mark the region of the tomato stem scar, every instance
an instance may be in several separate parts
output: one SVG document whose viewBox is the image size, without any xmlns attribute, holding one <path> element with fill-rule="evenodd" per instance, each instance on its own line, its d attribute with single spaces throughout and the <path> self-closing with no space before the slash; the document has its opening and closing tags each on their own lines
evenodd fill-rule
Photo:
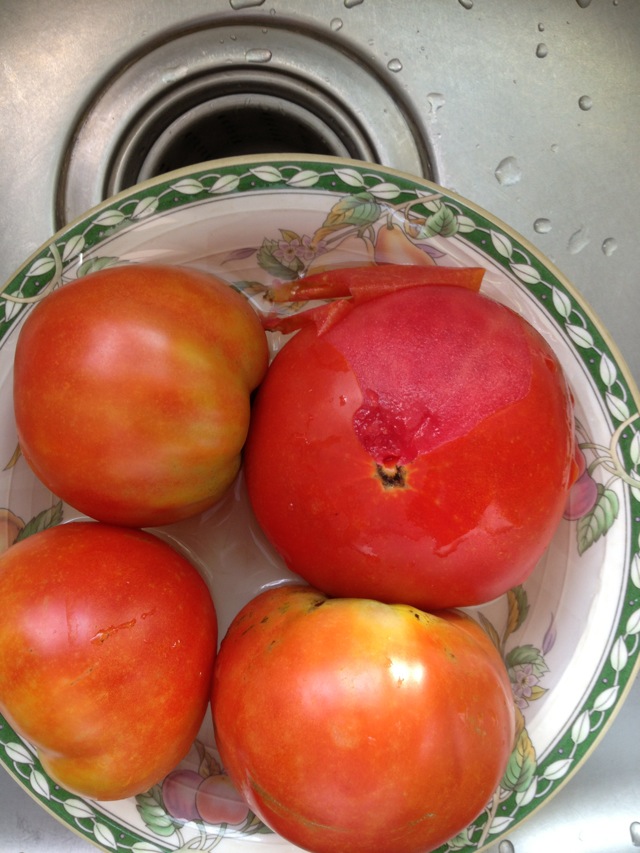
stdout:
<svg viewBox="0 0 640 853">
<path fill-rule="evenodd" d="M 407 470 L 402 464 L 376 463 L 376 474 L 380 480 L 385 489 L 394 488 L 407 488 Z"/>
</svg>

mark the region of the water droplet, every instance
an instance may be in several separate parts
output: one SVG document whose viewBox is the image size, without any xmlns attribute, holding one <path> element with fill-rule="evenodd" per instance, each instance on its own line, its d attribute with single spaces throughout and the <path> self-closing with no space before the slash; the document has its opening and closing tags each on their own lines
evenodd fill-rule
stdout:
<svg viewBox="0 0 640 853">
<path fill-rule="evenodd" d="M 521 180 L 522 174 L 521 168 L 517 162 L 515 157 L 510 156 L 503 159 L 498 165 L 495 171 L 495 175 L 499 183 L 504 186 L 510 186 L 516 184 Z"/>
<path fill-rule="evenodd" d="M 229 0 L 229 3 L 232 9 L 236 10 L 245 8 L 261 6 L 266 0 Z"/>
<path fill-rule="evenodd" d="M 580 8 L 586 8 L 590 5 L 591 1 L 592 0 L 576 0 L 577 3 Z"/>
<path fill-rule="evenodd" d="M 585 248 L 589 244 L 590 240 L 585 227 L 581 226 L 578 230 L 571 235 L 568 241 L 567 246 L 569 253 L 573 255 L 577 254 Z"/>
<path fill-rule="evenodd" d="M 591 109 L 593 104 L 591 97 L 587 95 L 584 95 L 579 98 L 578 103 L 579 107 L 584 111 L 587 111 Z"/>
<path fill-rule="evenodd" d="M 330 26 L 331 30 L 335 32 L 339 31 L 343 27 L 343 23 L 342 19 L 335 17 L 330 22 Z"/>
<path fill-rule="evenodd" d="M 427 100 L 429 104 L 429 114 L 434 115 L 445 105 L 445 100 L 444 96 L 440 93 L 436 92 L 432 92 L 427 95 Z"/>
<path fill-rule="evenodd" d="M 538 27 L 537 27 L 539 32 L 543 32 L 545 31 L 545 27 L 544 23 L 540 22 L 539 24 L 538 22 Z"/>
<path fill-rule="evenodd" d="M 401 61 L 397 58 L 392 58 L 387 64 L 388 69 L 393 72 L 398 72 L 402 70 L 403 66 Z"/>
<path fill-rule="evenodd" d="M 270 61 L 272 57 L 272 52 L 266 48 L 253 48 L 246 51 L 245 58 L 248 62 L 257 63 L 265 63 Z"/>
<path fill-rule="evenodd" d="M 498 848 L 498 853 L 515 853 L 515 848 L 511 841 L 507 839 L 501 841 Z"/>
<path fill-rule="evenodd" d="M 534 221 L 533 227 L 535 231 L 541 234 L 545 234 L 550 232 L 552 228 L 552 224 L 550 220 L 546 218 L 539 218 Z"/>
<path fill-rule="evenodd" d="M 640 822 L 635 821 L 630 824 L 630 831 L 631 839 L 633 846 L 640 847 Z"/>
<path fill-rule="evenodd" d="M 536 56 L 539 58 L 545 58 L 548 54 L 548 49 L 547 45 L 543 43 L 539 43 L 536 48 Z"/>
<path fill-rule="evenodd" d="M 464 8 L 468 10 L 472 9 L 473 7 L 473 0 L 458 0 L 459 4 Z"/>
<path fill-rule="evenodd" d="M 601 247 L 603 252 L 605 256 L 609 257 L 617 250 L 618 246 L 616 239 L 612 237 L 609 237 L 604 240 Z"/>
<path fill-rule="evenodd" d="M 362 0 L 344 0 L 344 6 L 347 8 L 351 8 L 359 5 L 364 1 Z"/>
<path fill-rule="evenodd" d="M 551 152 L 555 154 L 556 153 L 559 151 L 559 144 L 557 143 L 553 143 L 550 147 Z"/>
</svg>

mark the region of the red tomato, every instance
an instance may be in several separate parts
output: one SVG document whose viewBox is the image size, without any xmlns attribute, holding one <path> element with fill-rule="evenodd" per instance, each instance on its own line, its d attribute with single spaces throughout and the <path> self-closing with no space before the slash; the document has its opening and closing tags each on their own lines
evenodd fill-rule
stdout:
<svg viewBox="0 0 640 853">
<path fill-rule="evenodd" d="M 482 603 L 521 583 L 535 566 L 560 521 L 574 473 L 573 416 L 570 395 L 558 360 L 539 333 L 511 309 L 468 289 L 435 285 L 402 289 L 343 310 L 338 320 L 319 333 L 312 323 L 301 329 L 278 353 L 258 393 L 245 455 L 248 492 L 259 523 L 288 566 L 309 583 L 331 594 L 407 602 L 428 610 Z"/>
<path fill-rule="evenodd" d="M 389 853 L 426 853 L 464 829 L 485 807 L 505 771 L 514 739 L 514 710 L 508 676 L 496 648 L 476 622 L 456 611 L 430 615 L 405 605 L 388 605 L 365 599 L 329 599 L 317 590 L 295 585 L 271 589 L 255 598 L 237 615 L 224 638 L 214 668 L 212 707 L 217 746 L 228 775 L 256 814 L 286 840 L 317 853 L 368 853 L 373 850 Z"/>
<path fill-rule="evenodd" d="M 27 317 L 19 337 L 14 366 L 14 407 L 21 449 L 30 466 L 46 486 L 78 510 L 101 521 L 136 526 L 166 524 L 198 513 L 217 501 L 236 476 L 249 423 L 250 394 L 266 371 L 268 354 L 265 336 L 256 315 L 245 299 L 220 279 L 193 269 L 132 264 L 102 270 L 63 287 L 44 298 Z"/>
<path fill-rule="evenodd" d="M 131 797 L 156 784 L 185 757 L 200 727 L 208 705 L 217 634 L 216 613 L 206 585 L 196 569 L 173 548 L 150 533 L 91 522 L 73 522 L 45 530 L 14 544 L 0 558 L 0 597 L 3 613 L 0 623 L 0 712 L 14 729 L 36 747 L 44 768 L 59 784 L 82 795 L 103 800 Z"/>
</svg>

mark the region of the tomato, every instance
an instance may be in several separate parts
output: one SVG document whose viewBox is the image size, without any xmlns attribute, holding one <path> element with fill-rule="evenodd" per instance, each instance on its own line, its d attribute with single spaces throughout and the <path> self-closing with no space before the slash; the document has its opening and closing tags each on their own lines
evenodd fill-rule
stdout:
<svg viewBox="0 0 640 853">
<path fill-rule="evenodd" d="M 488 804 L 504 773 L 514 740 L 514 709 L 507 672 L 497 650 L 477 623 L 457 610 L 431 615 L 406 605 L 389 605 L 366 599 L 331 599 L 314 589 L 298 585 L 287 585 L 265 591 L 239 611 L 222 641 L 214 669 L 212 709 L 216 740 L 225 769 L 252 809 L 269 826 L 292 843 L 317 853 L 368 853 L 374 849 L 390 853 L 427 853 L 463 830 Z"/>
<path fill-rule="evenodd" d="M 13 545 L 0 557 L 0 711 L 15 731 L 36 746 L 42 765 L 55 781 L 80 795 L 108 801 L 133 796 L 156 784 L 186 756 L 207 711 L 217 638 L 216 612 L 204 580 L 188 560 L 163 541 L 147 532 L 86 521 L 77 521 L 43 530 Z"/>
<path fill-rule="evenodd" d="M 434 285 L 399 289 L 357 304 L 329 305 L 331 322 L 307 323 L 279 350 L 257 395 L 245 455 L 247 490 L 259 524 L 291 570 L 328 594 L 407 602 L 428 610 L 476 604 L 493 599 L 526 579 L 549 543 L 561 519 L 569 489 L 575 475 L 572 400 L 560 364 L 544 338 L 516 312 L 469 288 Z"/>
<path fill-rule="evenodd" d="M 104 269 L 73 282 L 46 296 L 29 314 L 19 335 L 14 368 L 14 406 L 20 444 L 25 459 L 46 486 L 82 513 L 102 521 L 133 526 L 162 525 L 196 514 L 217 502 L 236 476 L 249 423 L 250 394 L 267 370 L 268 352 L 265 335 L 255 312 L 241 295 L 216 277 L 190 268 L 132 264 Z"/>
</svg>

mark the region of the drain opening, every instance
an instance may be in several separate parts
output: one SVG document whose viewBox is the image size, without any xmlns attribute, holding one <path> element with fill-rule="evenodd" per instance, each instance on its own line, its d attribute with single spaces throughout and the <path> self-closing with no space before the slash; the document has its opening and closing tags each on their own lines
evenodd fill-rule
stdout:
<svg viewBox="0 0 640 853">
<path fill-rule="evenodd" d="M 112 74 L 69 135 L 69 144 L 60 165 L 55 214 L 59 228 L 104 199 L 143 181 L 186 167 L 231 156 L 283 154 L 326 155 L 378 163 L 431 178 L 429 146 L 422 132 L 420 116 L 381 72 L 365 58 L 305 27 L 266 28 L 251 21 L 240 27 L 234 17 L 233 26 L 222 22 L 204 23 L 202 28 L 175 34 L 165 42 L 140 53 Z M 262 64 L 252 61 L 257 49 L 270 58 Z"/>
<path fill-rule="evenodd" d="M 187 82 L 146 105 L 135 118 L 121 137 L 107 171 L 104 196 L 112 195 L 140 182 L 180 168 L 232 156 L 290 153 L 329 155 L 362 160 L 376 160 L 378 155 L 356 119 L 341 105 L 314 89 L 297 81 L 270 75 L 248 77 L 245 73 L 235 71 L 225 74 L 215 74 Z"/>
<path fill-rule="evenodd" d="M 190 109 L 162 131 L 148 148 L 143 142 L 136 151 L 131 152 L 121 180 L 130 184 L 157 176 L 176 169 L 206 161 L 241 155 L 253 155 L 288 152 L 362 158 L 366 155 L 361 146 L 338 128 L 333 128 L 324 120 L 305 108 L 277 97 L 244 95 L 234 95 L 219 98 Z"/>
</svg>

